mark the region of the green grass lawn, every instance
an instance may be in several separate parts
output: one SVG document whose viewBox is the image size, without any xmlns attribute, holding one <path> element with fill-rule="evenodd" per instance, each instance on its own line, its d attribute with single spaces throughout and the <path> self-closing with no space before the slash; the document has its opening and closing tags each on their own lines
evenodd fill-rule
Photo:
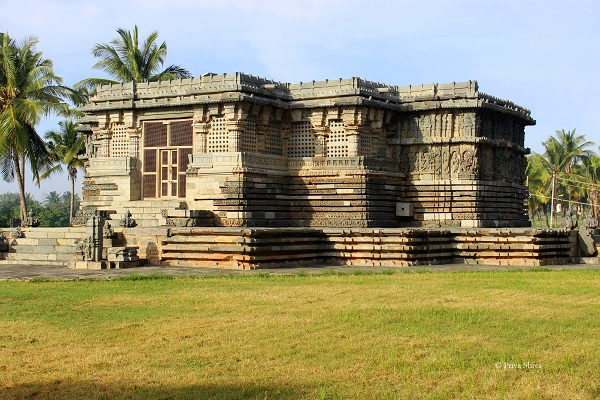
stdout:
<svg viewBox="0 0 600 400">
<path fill-rule="evenodd" d="M 0 398 L 57 398 L 280 399 L 395 399 L 428 398 L 434 399 L 479 398 L 590 399 L 600 398 L 600 270 L 546 271 L 521 272 L 337 274 L 282 276 L 251 275 L 169 279 L 160 277 L 94 281 L 0 282 Z"/>
</svg>

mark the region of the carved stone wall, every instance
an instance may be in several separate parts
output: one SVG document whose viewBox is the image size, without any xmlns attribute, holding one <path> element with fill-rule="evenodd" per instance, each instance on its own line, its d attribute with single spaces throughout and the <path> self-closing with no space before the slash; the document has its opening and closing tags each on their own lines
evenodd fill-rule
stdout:
<svg viewBox="0 0 600 400">
<path fill-rule="evenodd" d="M 415 215 L 413 226 L 460 226 L 464 227 L 491 226 L 528 226 L 528 219 L 524 206 L 528 193 L 524 183 L 527 150 L 522 147 L 525 123 L 511 115 L 504 116 L 496 112 L 485 110 L 436 110 L 405 114 L 400 120 L 397 136 L 396 154 L 400 165 L 400 171 L 409 176 L 406 192 L 406 201 L 414 203 Z"/>
<path fill-rule="evenodd" d="M 168 201 L 159 190 L 146 190 L 142 175 L 148 166 L 145 160 L 144 123 L 191 120 L 193 139 L 189 159 L 179 159 L 180 181 L 185 190 L 176 192 L 188 208 L 213 213 L 215 225 L 231 226 L 350 227 L 447 226 L 477 227 L 498 226 L 527 226 L 525 168 L 524 127 L 535 123 L 527 109 L 479 92 L 476 81 L 401 87 L 386 85 L 357 78 L 288 84 L 237 73 L 165 82 L 103 86 L 84 108 L 86 115 L 80 121 L 89 131 L 89 157 L 84 186 L 84 209 L 102 209 L 125 206 L 127 202 Z M 396 202 L 413 204 L 414 216 L 396 216 Z"/>
</svg>

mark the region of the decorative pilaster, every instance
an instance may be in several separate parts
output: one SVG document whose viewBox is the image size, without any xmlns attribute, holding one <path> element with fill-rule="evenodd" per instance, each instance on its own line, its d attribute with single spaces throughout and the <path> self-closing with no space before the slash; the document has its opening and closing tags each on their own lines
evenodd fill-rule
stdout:
<svg viewBox="0 0 600 400">
<path fill-rule="evenodd" d="M 347 134 L 348 146 L 348 157 L 355 157 L 359 155 L 359 142 L 360 126 L 354 125 L 344 126 Z"/>
<path fill-rule="evenodd" d="M 111 130 L 105 129 L 98 132 L 97 138 L 99 145 L 97 152 L 98 157 L 110 157 L 110 148 Z"/>
<path fill-rule="evenodd" d="M 265 106 L 260 110 L 258 115 L 256 129 L 256 153 L 265 153 L 266 145 L 266 137 L 269 132 L 269 122 L 271 118 L 271 107 Z"/>
<path fill-rule="evenodd" d="M 327 154 L 327 144 L 328 130 L 329 130 L 328 126 L 313 126 L 312 130 L 315 136 L 315 157 L 325 157 Z"/>
<path fill-rule="evenodd" d="M 225 125 L 228 131 L 228 152 L 241 152 L 241 135 L 243 134 L 248 116 L 249 104 L 241 103 L 236 104 L 229 104 L 225 105 Z"/>
<path fill-rule="evenodd" d="M 314 156 L 317 157 L 327 157 L 327 139 L 328 135 L 327 116 L 326 110 L 318 108 L 318 109 L 313 110 L 310 116 L 311 130 L 314 136 L 315 153 Z"/>
<path fill-rule="evenodd" d="M 386 154 L 386 150 L 382 143 L 385 143 L 385 136 L 383 133 L 383 129 L 380 125 L 379 127 L 371 127 L 368 133 L 371 138 L 371 144 L 370 148 L 368 152 L 364 152 L 360 155 L 377 157 L 384 158 Z"/>
<path fill-rule="evenodd" d="M 342 120 L 344 124 L 344 129 L 346 133 L 348 148 L 348 157 L 354 157 L 359 156 L 360 134 L 365 134 L 365 124 L 367 123 L 368 111 L 365 107 L 353 107 L 342 110 Z"/>
<path fill-rule="evenodd" d="M 209 122 L 200 122 L 192 124 L 192 125 L 195 142 L 195 152 L 200 153 L 208 153 L 208 137 L 210 126 Z"/>
<path fill-rule="evenodd" d="M 282 151 L 282 155 L 286 156 L 288 155 L 288 151 L 289 135 L 291 131 L 291 123 L 288 119 L 287 121 L 282 121 L 281 126 L 281 133 Z"/>
<path fill-rule="evenodd" d="M 266 124 L 260 123 L 262 124 L 257 125 L 256 128 L 256 152 L 262 154 L 266 153 L 265 152 L 266 142 L 266 137 L 268 133 L 269 129 L 269 127 L 268 123 Z"/>
<path fill-rule="evenodd" d="M 129 140 L 129 156 L 133 158 L 140 158 L 139 148 L 140 149 L 139 142 L 140 144 L 141 131 L 135 127 L 127 129 Z"/>
<path fill-rule="evenodd" d="M 229 120 L 225 122 L 225 124 L 229 132 L 228 139 L 228 152 L 240 152 L 241 145 L 240 140 L 242 134 L 244 130 L 245 125 L 245 121 L 239 120 Z"/>
</svg>

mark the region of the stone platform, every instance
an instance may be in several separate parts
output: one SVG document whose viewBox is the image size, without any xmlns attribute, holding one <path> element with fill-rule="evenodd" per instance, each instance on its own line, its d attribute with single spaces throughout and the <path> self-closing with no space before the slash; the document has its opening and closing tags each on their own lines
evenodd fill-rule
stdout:
<svg viewBox="0 0 600 400">
<path fill-rule="evenodd" d="M 533 266 L 579 263 L 577 231 L 557 229 L 509 228 L 436 229 L 418 228 L 248 228 L 214 227 L 136 227 L 132 228 L 114 228 L 121 246 L 138 248 L 139 258 L 151 265 L 207 267 L 231 269 L 247 269 L 320 265 L 337 265 L 379 267 L 461 264 Z M 10 252 L 0 254 L 0 265 L 50 265 L 63 266 L 82 259 L 77 249 L 77 243 L 85 238 L 85 232 L 80 228 L 25 228 L 20 238 L 11 239 Z"/>
<path fill-rule="evenodd" d="M 448 264 L 454 263 L 533 266 L 569 263 L 577 254 L 577 237 L 575 231 L 521 228 L 427 229 L 410 229 L 396 228 L 382 229 L 360 228 L 343 229 L 339 228 L 226 228 L 222 227 L 202 228 L 178 227 L 174 228 L 132 229 L 122 231 L 128 244 L 138 246 L 142 255 L 147 254 L 149 263 L 185 266 L 203 266 L 239 269 L 247 269 L 318 264 L 385 267 Z"/>
</svg>

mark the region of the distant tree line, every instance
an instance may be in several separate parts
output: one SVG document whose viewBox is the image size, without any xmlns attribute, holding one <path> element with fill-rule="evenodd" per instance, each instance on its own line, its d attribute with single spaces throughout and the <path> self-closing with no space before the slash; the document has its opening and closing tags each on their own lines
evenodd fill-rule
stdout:
<svg viewBox="0 0 600 400">
<path fill-rule="evenodd" d="M 575 129 L 567 132 L 563 129 L 548 138 L 543 144 L 545 150 L 543 154 L 532 153 L 528 158 L 527 178 L 530 195 L 528 200 L 528 204 L 531 220 L 549 227 L 555 227 L 560 225 L 562 218 L 569 214 L 578 219 L 590 217 L 598 220 L 599 216 L 598 197 L 598 187 L 600 183 L 600 157 L 591 148 L 595 144 L 585 139 L 585 135 L 578 135 Z"/>
<path fill-rule="evenodd" d="M 48 194 L 43 201 L 38 201 L 27 194 L 27 202 L 30 211 L 34 213 L 35 217 L 39 220 L 40 226 L 47 227 L 66 227 L 70 225 L 69 214 L 71 199 L 70 193 L 66 192 L 60 194 L 54 191 Z M 18 193 L 5 193 L 0 195 L 0 227 L 4 228 L 9 227 L 11 218 L 20 219 L 20 197 Z M 74 199 L 75 207 L 78 207 L 80 202 L 79 195 L 75 194 Z"/>
</svg>

